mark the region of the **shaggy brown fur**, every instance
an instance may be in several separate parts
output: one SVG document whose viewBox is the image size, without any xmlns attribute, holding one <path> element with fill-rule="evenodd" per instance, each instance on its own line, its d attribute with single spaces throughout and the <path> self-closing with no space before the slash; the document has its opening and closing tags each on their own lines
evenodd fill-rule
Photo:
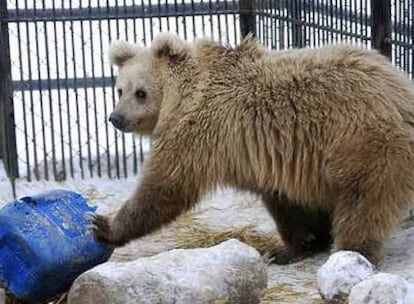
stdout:
<svg viewBox="0 0 414 304">
<path fill-rule="evenodd" d="M 327 247 L 333 238 L 334 250 L 354 250 L 363 254 L 375 264 L 380 260 L 382 243 L 390 236 L 414 196 L 414 92 L 411 83 L 376 52 L 345 45 L 280 52 L 267 52 L 251 39 L 247 39 L 234 48 L 203 40 L 189 44 L 170 34 L 162 34 L 154 40 L 151 49 L 139 48 L 131 54 L 130 46 L 125 54 L 122 46 L 114 45 L 111 51 L 112 57 L 120 67 L 120 77 L 129 80 L 117 86 L 125 91 L 135 90 L 134 83 L 138 78 L 149 96 L 161 96 L 157 99 L 132 101 L 121 100 L 116 111 L 132 112 L 140 107 L 156 109 L 151 118 L 157 117 L 152 134 L 154 145 L 139 186 L 113 219 L 96 215 L 94 222 L 96 235 L 102 240 L 119 246 L 153 231 L 170 222 L 197 203 L 202 195 L 222 185 L 230 186 L 260 194 L 274 220 L 287 247 L 275 249 L 276 262 L 287 263 Z M 126 130 L 140 132 L 140 124 L 130 118 L 125 118 L 130 125 Z M 145 121 L 145 115 L 139 119 Z"/>
</svg>

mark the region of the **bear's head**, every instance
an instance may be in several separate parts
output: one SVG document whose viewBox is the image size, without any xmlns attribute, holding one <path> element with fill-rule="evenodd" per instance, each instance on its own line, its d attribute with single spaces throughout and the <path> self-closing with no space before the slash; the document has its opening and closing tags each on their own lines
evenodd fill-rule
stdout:
<svg viewBox="0 0 414 304">
<path fill-rule="evenodd" d="M 157 123 L 161 108 L 163 97 L 163 90 L 165 82 L 162 76 L 164 68 L 163 63 L 176 62 L 190 54 L 191 49 L 189 44 L 172 34 L 166 33 L 161 33 L 156 36 L 152 42 L 151 47 L 145 47 L 123 41 L 117 41 L 111 44 L 109 51 L 109 57 L 112 64 L 118 66 L 118 74 L 116 82 L 116 88 L 119 100 L 109 118 L 110 122 L 119 130 L 125 132 L 132 132 L 147 135 L 151 135 Z"/>
</svg>

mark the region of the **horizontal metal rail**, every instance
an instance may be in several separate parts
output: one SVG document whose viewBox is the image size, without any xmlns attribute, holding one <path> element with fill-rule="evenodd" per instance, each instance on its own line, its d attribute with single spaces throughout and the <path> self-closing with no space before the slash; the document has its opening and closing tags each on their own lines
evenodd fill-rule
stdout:
<svg viewBox="0 0 414 304">
<path fill-rule="evenodd" d="M 233 14 L 238 11 L 238 1 L 230 2 L 218 2 L 210 3 L 208 2 L 196 3 L 148 5 L 143 5 L 115 7 L 101 7 L 62 9 L 8 9 L 7 22 L 46 22 L 69 21 L 84 21 L 138 18 L 161 18 L 166 17 L 189 16 L 205 15 L 212 14 L 216 15 L 225 14 Z"/>
<path fill-rule="evenodd" d="M 7 22 L 54 22 L 58 21 L 62 22 L 69 21 L 112 20 L 136 18 L 159 18 L 188 16 L 202 16 L 210 14 L 218 15 L 240 13 L 238 1 L 228 1 L 226 2 L 217 2 L 179 3 L 173 4 L 122 6 L 124 7 L 101 7 L 62 9 L 8 9 Z M 345 8 L 341 8 L 335 5 L 323 4 L 318 4 L 319 12 L 325 16 L 334 16 L 340 19 L 358 23 L 361 23 L 361 14 Z M 405 35 L 412 35 L 412 30 L 411 25 L 401 22 L 395 23 L 392 24 L 392 30 L 398 34 Z M 316 10 L 317 8 L 314 2 L 305 1 L 302 9 L 306 12 L 311 12 Z M 285 1 L 272 2 L 272 10 L 279 10 L 284 8 Z M 367 15 L 365 21 L 371 25 L 371 17 Z M 262 4 L 262 9 L 270 6 Z M 260 10 L 256 14 L 261 15 Z M 278 17 L 278 15 L 273 15 L 273 17 Z"/>
<path fill-rule="evenodd" d="M 95 78 L 89 77 L 87 78 L 71 78 L 49 79 L 33 80 L 13 81 L 13 90 L 16 91 L 46 90 L 53 90 L 57 89 L 62 90 L 71 89 L 90 88 L 109 87 L 114 85 L 114 79 L 111 77 L 97 77 Z"/>
</svg>

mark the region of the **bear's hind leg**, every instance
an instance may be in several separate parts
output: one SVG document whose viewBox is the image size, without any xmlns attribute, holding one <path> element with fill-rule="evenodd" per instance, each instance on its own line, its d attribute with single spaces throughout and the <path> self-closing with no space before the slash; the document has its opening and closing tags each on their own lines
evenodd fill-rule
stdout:
<svg viewBox="0 0 414 304">
<path fill-rule="evenodd" d="M 294 202 L 289 201 L 284 194 L 275 193 L 271 194 L 263 195 L 262 199 L 268 211 L 274 219 L 276 223 L 278 231 L 283 242 L 284 243 L 277 247 L 271 252 L 271 256 L 275 264 L 285 264 L 292 263 L 318 252 L 328 249 L 331 244 L 331 218 L 328 212 L 304 206 Z"/>
<path fill-rule="evenodd" d="M 336 201 L 332 215 L 334 246 L 334 250 L 350 250 L 359 252 L 367 258 L 372 264 L 378 264 L 381 258 L 383 244 L 399 226 L 400 222 L 412 200 L 414 192 L 414 175 L 413 170 L 414 156 L 411 152 L 398 147 L 387 146 L 383 148 L 374 146 L 369 150 L 377 152 L 373 157 L 375 161 L 366 161 L 362 162 L 366 167 L 347 176 L 344 168 L 339 168 L 340 176 L 342 180 L 338 187 L 332 189 L 332 196 Z M 379 154 L 382 150 L 385 150 L 383 154 Z M 348 164 L 348 161 L 342 162 Z"/>
<path fill-rule="evenodd" d="M 343 201 L 339 200 L 337 205 L 333 214 L 333 223 L 334 251 L 345 250 L 349 250 L 358 252 L 368 259 L 372 264 L 377 265 L 381 259 L 383 243 L 389 238 L 391 233 L 397 225 L 398 221 L 398 208 L 392 205 L 392 201 L 388 203 L 378 196 L 373 196 L 368 192 L 355 201 Z"/>
</svg>

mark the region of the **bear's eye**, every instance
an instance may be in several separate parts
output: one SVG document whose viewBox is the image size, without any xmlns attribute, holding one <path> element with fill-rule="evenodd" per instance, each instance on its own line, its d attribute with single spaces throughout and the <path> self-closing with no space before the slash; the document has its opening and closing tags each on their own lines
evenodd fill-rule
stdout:
<svg viewBox="0 0 414 304">
<path fill-rule="evenodd" d="M 122 95 L 122 91 L 123 90 L 119 89 L 117 91 L 119 97 L 123 96 Z"/>
<path fill-rule="evenodd" d="M 138 90 L 135 92 L 135 96 L 138 98 L 145 98 L 146 96 L 146 92 L 142 90 Z"/>
</svg>

